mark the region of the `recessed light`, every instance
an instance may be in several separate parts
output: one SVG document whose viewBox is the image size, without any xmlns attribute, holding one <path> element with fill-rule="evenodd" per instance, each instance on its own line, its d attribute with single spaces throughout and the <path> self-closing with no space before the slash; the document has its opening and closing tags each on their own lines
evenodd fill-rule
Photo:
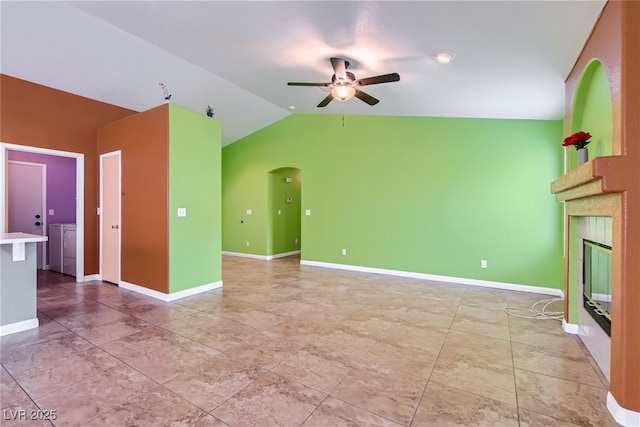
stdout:
<svg viewBox="0 0 640 427">
<path fill-rule="evenodd" d="M 443 50 L 441 51 L 437 51 L 435 57 L 436 61 L 441 64 L 447 64 L 451 62 L 451 61 L 454 57 L 454 53 L 450 51 L 447 51 Z"/>
</svg>

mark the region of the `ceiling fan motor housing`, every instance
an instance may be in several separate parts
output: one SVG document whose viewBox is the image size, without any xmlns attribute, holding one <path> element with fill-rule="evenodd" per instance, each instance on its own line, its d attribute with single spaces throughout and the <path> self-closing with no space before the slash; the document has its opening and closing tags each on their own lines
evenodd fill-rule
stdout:
<svg viewBox="0 0 640 427">
<path fill-rule="evenodd" d="M 352 73 L 347 71 L 346 74 L 346 80 L 344 80 L 337 78 L 335 74 L 333 74 L 332 79 L 332 84 L 337 85 L 349 85 L 354 83 L 356 79 L 355 80 L 355 75 Z"/>
</svg>

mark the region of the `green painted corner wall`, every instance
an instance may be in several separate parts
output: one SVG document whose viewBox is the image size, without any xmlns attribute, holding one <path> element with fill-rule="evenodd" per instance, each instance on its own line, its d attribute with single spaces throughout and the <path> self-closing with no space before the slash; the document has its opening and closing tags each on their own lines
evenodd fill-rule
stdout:
<svg viewBox="0 0 640 427">
<path fill-rule="evenodd" d="M 171 104 L 169 111 L 169 269 L 170 294 L 176 292 L 220 281 L 221 275 L 221 126 L 219 121 Z M 187 208 L 187 217 L 177 217 L 177 208 Z"/>
<path fill-rule="evenodd" d="M 346 116 L 343 128 L 341 116 L 294 114 L 224 148 L 222 154 L 223 222 L 223 250 L 267 255 L 269 171 L 283 167 L 296 167 L 302 170 L 302 211 L 311 210 L 311 216 L 302 215 L 302 259 L 325 262 L 528 285 L 561 288 L 563 279 L 562 212 L 549 190 L 549 183 L 562 174 L 562 152 L 558 148 L 562 135 L 562 121 L 544 121 L 365 116 Z M 488 269 L 480 269 L 480 259 L 488 260 Z M 341 255 L 341 248 L 347 249 L 347 256 Z"/>
</svg>

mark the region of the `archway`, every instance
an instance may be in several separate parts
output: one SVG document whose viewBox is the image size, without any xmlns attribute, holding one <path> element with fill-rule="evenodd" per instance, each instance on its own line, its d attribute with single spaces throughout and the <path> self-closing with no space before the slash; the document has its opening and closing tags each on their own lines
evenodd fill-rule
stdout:
<svg viewBox="0 0 640 427">
<path fill-rule="evenodd" d="M 301 253 L 301 214 L 302 174 L 300 169 L 291 167 L 284 167 L 272 170 L 268 174 L 269 187 L 268 208 L 267 251 L 267 258 L 270 259 L 294 255 Z"/>
</svg>

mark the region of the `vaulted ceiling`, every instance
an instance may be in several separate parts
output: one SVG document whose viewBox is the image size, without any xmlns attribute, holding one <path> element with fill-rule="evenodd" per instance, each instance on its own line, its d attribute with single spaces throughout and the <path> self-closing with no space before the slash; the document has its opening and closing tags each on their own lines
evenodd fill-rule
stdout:
<svg viewBox="0 0 640 427">
<path fill-rule="evenodd" d="M 3 0 L 0 4 L 1 24 L 1 73 L 139 111 L 164 103 L 163 82 L 172 96 L 170 102 L 204 114 L 208 104 L 222 122 L 225 145 L 293 113 L 314 113 L 535 119 L 560 119 L 565 112 L 564 82 L 606 2 L 602 0 L 585 1 L 161 1 L 15 2 Z M 328 58 L 335 56 L 347 59 L 357 79 L 397 71 L 401 81 L 362 88 L 381 102 L 372 107 L 357 99 L 344 102 L 334 101 L 324 108 L 315 107 L 327 95 L 326 88 L 286 86 L 289 81 L 327 82 L 333 72 Z M 451 50 L 455 55 L 451 64 L 443 65 L 433 60 L 436 50 Z"/>
</svg>

